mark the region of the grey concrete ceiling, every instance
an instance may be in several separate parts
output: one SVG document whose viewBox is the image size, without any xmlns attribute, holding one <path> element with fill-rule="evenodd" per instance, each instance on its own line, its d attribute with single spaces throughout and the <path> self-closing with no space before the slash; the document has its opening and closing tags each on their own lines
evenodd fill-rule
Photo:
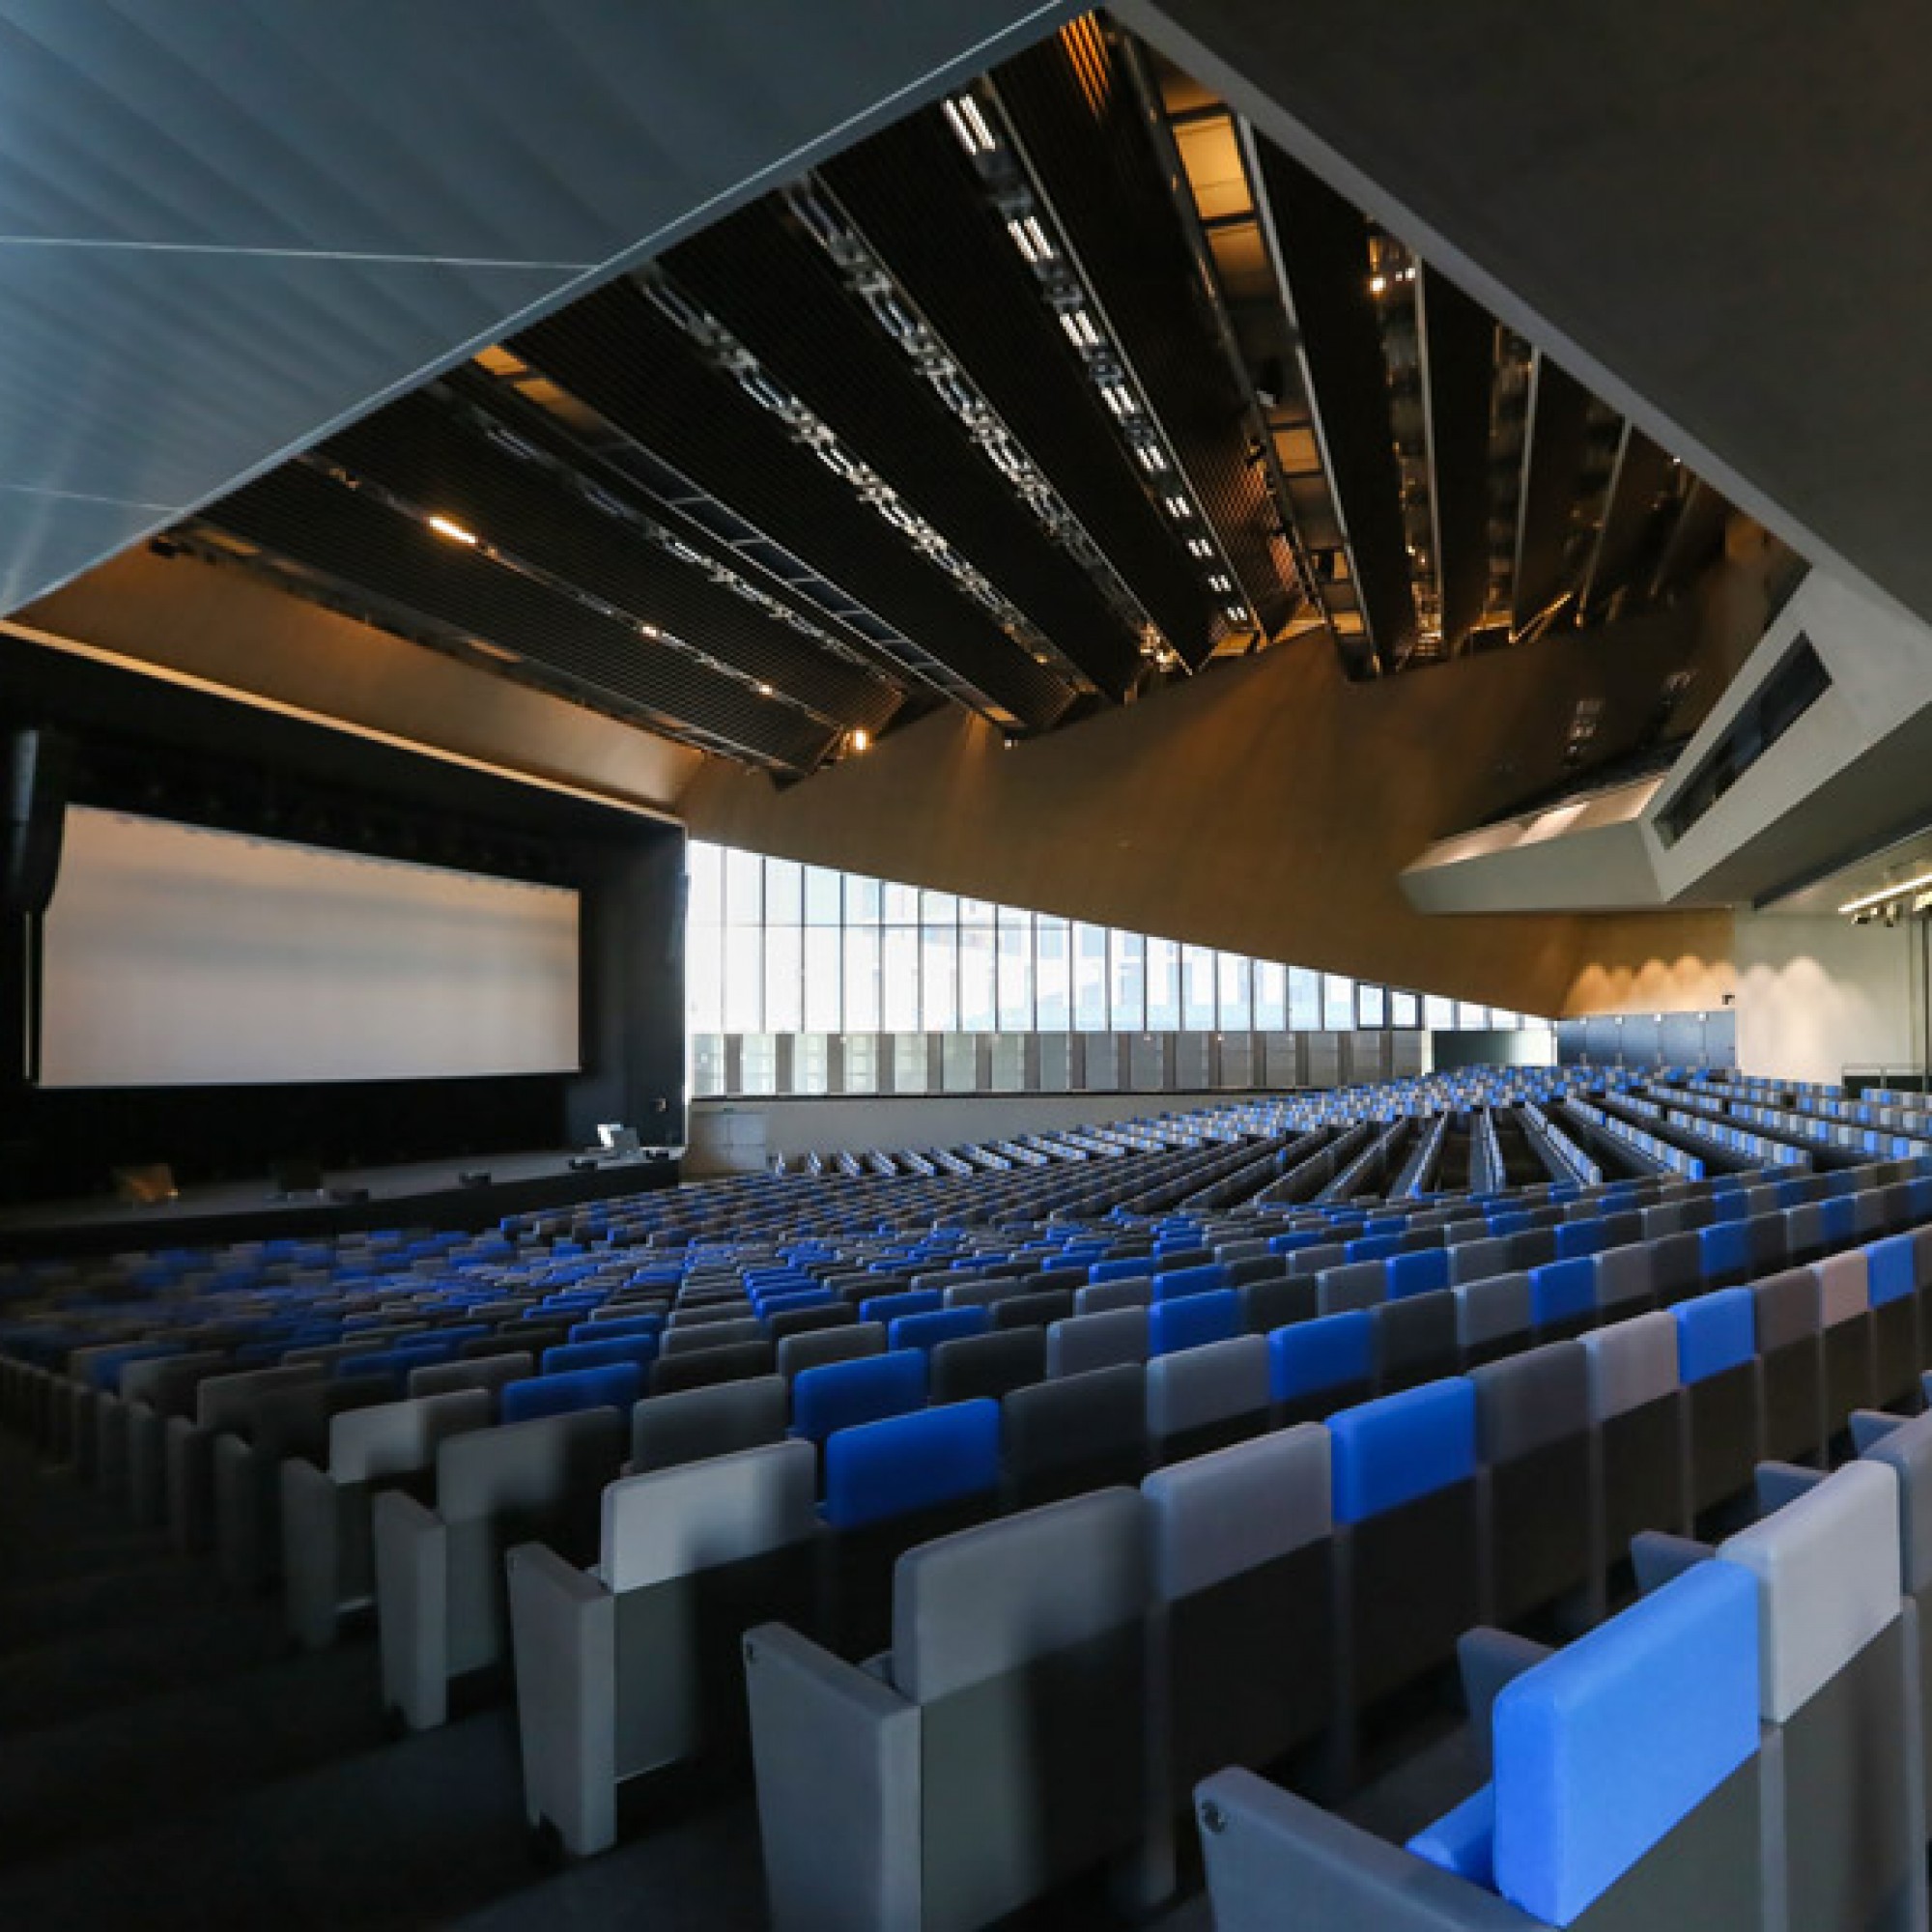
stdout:
<svg viewBox="0 0 1932 1932">
<path fill-rule="evenodd" d="M 13 610 L 362 412 L 1045 32 L 1073 10 L 1026 0 L 922 0 L 918 7 L 877 8 L 857 0 L 739 0 L 732 6 L 610 5 L 608 0 L 0 0 L 0 612 Z"/>
</svg>

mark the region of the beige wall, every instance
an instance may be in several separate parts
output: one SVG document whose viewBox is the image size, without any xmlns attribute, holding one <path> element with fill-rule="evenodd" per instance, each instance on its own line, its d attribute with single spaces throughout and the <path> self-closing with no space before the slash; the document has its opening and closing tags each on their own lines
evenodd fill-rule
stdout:
<svg viewBox="0 0 1932 1932">
<path fill-rule="evenodd" d="M 1909 927 L 1853 926 L 1844 918 L 1742 915 L 1737 921 L 1739 1065 L 1746 1072 L 1835 1082 L 1847 1066 L 1911 1066 L 1922 1053 L 1914 1018 Z"/>
<path fill-rule="evenodd" d="M 81 641 L 316 715 L 634 803 L 668 808 L 702 761 L 702 753 L 282 593 L 236 568 L 219 568 L 185 555 L 166 560 L 139 546 L 18 613 L 21 625 Z"/>
</svg>

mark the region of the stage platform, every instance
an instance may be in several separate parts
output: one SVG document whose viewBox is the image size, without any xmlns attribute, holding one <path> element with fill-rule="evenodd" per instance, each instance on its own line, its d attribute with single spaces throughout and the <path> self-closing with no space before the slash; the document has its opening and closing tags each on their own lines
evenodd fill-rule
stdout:
<svg viewBox="0 0 1932 1932">
<path fill-rule="evenodd" d="M 332 1234 L 380 1227 L 428 1227 L 469 1230 L 496 1225 L 503 1216 L 676 1186 L 680 1162 L 644 1153 L 592 1155 L 567 1149 L 493 1154 L 382 1168 L 327 1172 L 323 1192 L 277 1197 L 269 1179 L 185 1188 L 173 1202 L 136 1206 L 107 1195 L 0 1208 L 0 1259 L 12 1260 Z M 460 1174 L 481 1171 L 491 1176 L 488 1185 L 465 1186 Z M 595 1167 L 574 1170 L 570 1160 L 595 1157 Z M 366 1200 L 337 1200 L 341 1192 L 366 1193 Z"/>
</svg>

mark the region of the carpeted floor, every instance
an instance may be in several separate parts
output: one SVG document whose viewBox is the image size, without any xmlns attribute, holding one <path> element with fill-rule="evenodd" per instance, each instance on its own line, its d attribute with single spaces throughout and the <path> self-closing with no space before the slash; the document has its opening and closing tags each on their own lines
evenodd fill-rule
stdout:
<svg viewBox="0 0 1932 1932">
<path fill-rule="evenodd" d="M 524 1823 L 513 1711 L 488 1708 L 434 1732 L 391 1742 L 380 1722 L 375 1643 L 367 1632 L 323 1655 L 289 1655 L 274 1600 L 239 1601 L 216 1587 L 210 1565 L 175 1558 L 161 1535 L 134 1531 L 105 1499 L 63 1471 L 43 1471 L 18 1438 L 0 1433 L 0 1925 L 47 1932 L 139 1925 L 143 1932 L 446 1926 L 501 1932 L 580 1927 L 760 1932 L 767 1922 L 752 1798 L 692 1802 L 646 1792 L 626 1796 L 624 1840 L 615 1852 L 547 1874 L 531 1863 Z M 1094 1898 L 1027 1915 L 1028 1931 L 1087 1932 L 1120 1923 Z M 1208 1932 L 1212 1915 L 1198 1895 L 1162 1918 L 1160 1932 Z"/>
</svg>

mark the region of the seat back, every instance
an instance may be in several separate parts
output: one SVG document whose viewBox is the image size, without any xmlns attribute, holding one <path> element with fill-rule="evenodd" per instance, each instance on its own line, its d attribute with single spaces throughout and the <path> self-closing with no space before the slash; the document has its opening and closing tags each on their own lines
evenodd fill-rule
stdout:
<svg viewBox="0 0 1932 1932">
<path fill-rule="evenodd" d="M 1923 1764 L 1916 1613 L 1908 1622 L 1901 1600 L 1899 1487 L 1895 1470 L 1883 1461 L 1850 1463 L 1719 1547 L 1718 1567 L 1737 1566 L 1755 1582 L 1761 1628 L 1759 1716 L 1781 1730 L 1780 1827 L 1769 1840 L 1792 1925 L 1844 1932 L 1879 1925 L 1924 1923 L 1924 1803 L 1918 1786 Z"/>
<path fill-rule="evenodd" d="M 1605 1555 L 1598 1543 L 1590 1493 L 1595 1472 L 1589 1396 L 1589 1356 L 1579 1342 L 1553 1342 L 1469 1372 L 1476 1390 L 1479 1454 L 1490 1471 L 1492 1551 L 1491 1612 L 1498 1623 L 1510 1624 L 1565 1593 L 1596 1585 Z"/>
<path fill-rule="evenodd" d="M 792 1412 L 794 1433 L 822 1444 L 836 1431 L 922 1408 L 927 1400 L 928 1363 L 923 1350 L 905 1350 L 867 1358 L 835 1363 L 802 1372 L 792 1382 Z"/>
<path fill-rule="evenodd" d="M 1001 1404 L 978 1401 L 893 1415 L 838 1429 L 824 1440 L 824 1520 L 836 1530 L 853 1530 L 979 1497 L 992 1498 L 1000 1480 Z"/>
<path fill-rule="evenodd" d="M 938 1404 L 983 1398 L 998 1400 L 1013 1389 L 1041 1380 L 1045 1374 L 1049 1331 L 1031 1326 L 1001 1332 L 976 1335 L 941 1342 L 929 1355 L 930 1400 Z"/>
<path fill-rule="evenodd" d="M 1144 1816 L 1146 1518 L 1133 1491 L 1104 1490 L 928 1542 L 901 1558 L 893 1579 L 893 1682 L 920 1710 L 920 1865 L 928 1924 L 992 1924 L 1070 1876 L 1128 1849 L 1138 1838 Z"/>
<path fill-rule="evenodd" d="M 1147 1430 L 1150 1451 L 1156 1461 L 1168 1462 L 1206 1452 L 1266 1426 L 1269 1406 L 1269 1347 L 1264 1337 L 1242 1334 L 1154 1358 L 1146 1370 Z"/>
<path fill-rule="evenodd" d="M 262 1400 L 278 1390 L 319 1383 L 322 1379 L 322 1368 L 313 1364 L 272 1367 L 212 1377 L 200 1382 L 196 1390 L 196 1425 L 212 1434 L 244 1430 L 250 1423 Z"/>
<path fill-rule="evenodd" d="M 1492 1715 L 1495 1889 L 1535 1920 L 1569 1925 L 1715 1798 L 1757 1754 L 1756 1688 L 1758 1626 L 1753 1594 L 1701 1564 L 1515 1680 L 1498 1695 Z M 1720 1896 L 1740 1886 L 1758 1897 L 1754 1842 L 1731 1844 L 1737 1867 L 1704 1879 L 1707 1891 Z M 1687 1922 L 1688 1898 L 1681 1895 L 1656 1923 Z M 1741 1822 L 1724 1816 L 1720 1840 L 1728 1840 Z M 1719 1913 L 1704 1922 L 1729 1926 L 1739 1922 Z"/>
<path fill-rule="evenodd" d="M 786 1335 L 777 1343 L 776 1363 L 779 1374 L 792 1379 L 809 1369 L 885 1353 L 889 1343 L 886 1324 L 879 1322 L 857 1322 Z"/>
<path fill-rule="evenodd" d="M 1269 1335 L 1271 1398 L 1284 1419 L 1315 1420 L 1367 1398 L 1374 1380 L 1375 1328 L 1368 1311 L 1355 1310 L 1290 1325 Z"/>
<path fill-rule="evenodd" d="M 1380 1305 L 1367 1311 L 1374 1332 L 1376 1384 L 1379 1392 L 1389 1393 L 1455 1373 L 1461 1365 L 1457 1327 L 1457 1306 L 1453 1291 L 1442 1289 Z"/>
<path fill-rule="evenodd" d="M 507 1383 L 526 1378 L 533 1372 L 532 1358 L 526 1351 L 477 1358 L 427 1364 L 408 1371 L 405 1387 L 410 1397 L 430 1396 L 478 1388 L 493 1395 Z"/>
<path fill-rule="evenodd" d="M 1023 1504 L 1042 1502 L 1103 1483 L 1139 1481 L 1146 1468 L 1146 1370 L 1140 1363 L 1124 1363 L 1062 1377 L 1012 1392 L 1000 1404 L 1008 1483 L 1013 1500 Z"/>
<path fill-rule="evenodd" d="M 601 1406 L 627 1412 L 642 1394 L 643 1370 L 635 1362 L 623 1362 L 516 1380 L 501 1389 L 498 1405 L 502 1420 L 508 1424 Z"/>
<path fill-rule="evenodd" d="M 632 1408 L 630 1463 L 637 1473 L 653 1472 L 781 1441 L 785 1436 L 789 1411 L 789 1386 L 781 1376 L 770 1375 L 652 1397 Z"/>
<path fill-rule="evenodd" d="M 1319 1734 L 1326 1719 L 1334 1661 L 1330 1600 L 1330 1436 L 1321 1426 L 1310 1422 L 1178 1463 L 1150 1476 L 1141 1488 L 1148 1506 L 1154 1617 L 1154 1710 L 1162 1728 L 1169 1811 L 1179 1807 L 1196 1779 L 1225 1764 L 1266 1765 Z"/>
<path fill-rule="evenodd" d="M 492 1421 L 490 1393 L 473 1389 L 379 1404 L 336 1414 L 329 1423 L 328 1474 L 339 1485 L 368 1483 L 427 1469 L 436 1461 L 440 1443 L 469 1431 L 487 1429 Z"/>
<path fill-rule="evenodd" d="M 1056 1321 L 1046 1331 L 1046 1374 L 1058 1378 L 1125 1363 L 1145 1363 L 1149 1354 L 1149 1317 L 1142 1307 L 1123 1307 Z"/>
<path fill-rule="evenodd" d="M 809 1541 L 817 1534 L 815 1459 L 809 1443 L 793 1440 L 770 1442 L 622 1478 L 608 1485 L 602 1495 L 599 1572 L 606 1587 L 618 1596 L 748 1559 L 776 1548 Z"/>
<path fill-rule="evenodd" d="M 650 1393 L 654 1396 L 768 1374 L 775 1367 L 775 1351 L 769 1340 L 742 1342 L 701 1349 L 686 1353 L 660 1356 L 650 1369 Z"/>
</svg>

